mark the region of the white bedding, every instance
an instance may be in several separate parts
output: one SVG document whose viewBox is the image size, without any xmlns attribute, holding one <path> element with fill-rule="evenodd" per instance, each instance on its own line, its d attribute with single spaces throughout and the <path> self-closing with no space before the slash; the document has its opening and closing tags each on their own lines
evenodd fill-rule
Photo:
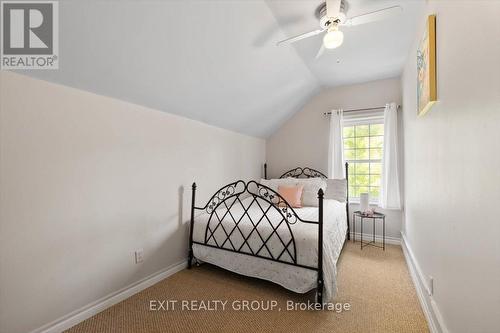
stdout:
<svg viewBox="0 0 500 333">
<path fill-rule="evenodd" d="M 271 281 L 297 293 L 306 293 L 317 286 L 317 271 L 238 253 L 223 250 L 198 244 L 193 244 L 194 257 L 202 261 L 207 262 L 237 273 Z M 323 255 L 324 287 L 324 302 L 329 301 L 336 295 L 336 264 L 344 242 L 347 229 L 345 204 L 338 201 L 324 199 Z M 294 224 L 289 224 L 295 240 L 297 264 L 308 266 L 317 267 L 317 259 L 318 229 L 317 224 L 309 224 L 298 221 Z M 253 225 L 244 211 L 243 207 L 248 207 L 252 201 L 250 197 L 241 201 L 243 206 L 237 202 L 230 210 L 232 217 L 228 214 L 223 217 L 227 210 L 224 206 L 216 211 L 228 233 L 234 228 L 233 218 L 237 221 L 242 218 L 238 226 L 245 237 L 252 231 Z M 195 218 L 193 233 L 193 241 L 204 243 L 206 228 L 210 215 L 204 212 Z M 302 220 L 318 221 L 318 207 L 305 207 L 294 209 Z M 284 246 L 274 234 L 267 243 L 269 250 L 276 257 L 284 250 Z M 220 247 L 227 237 L 223 229 L 219 226 L 208 243 L 215 246 L 215 239 Z M 253 232 L 248 239 L 248 245 L 255 251 L 260 248 L 263 243 L 257 233 Z M 255 224 L 263 215 L 262 210 L 254 202 L 248 212 Z M 267 215 L 275 227 L 282 220 L 281 216 L 275 208 L 271 207 Z M 264 220 L 259 224 L 259 231 L 264 239 L 271 234 L 272 230 L 269 223 Z M 243 235 L 236 229 L 229 238 L 236 248 L 243 244 Z M 290 239 L 285 222 L 278 229 L 284 243 L 287 244 Z M 270 205 L 263 200 L 258 199 L 258 203 L 265 211 Z M 292 260 L 286 250 L 281 259 L 287 261 Z M 214 215 L 210 224 L 213 230 L 218 222 Z M 227 241 L 223 248 L 232 249 L 232 245 Z M 270 256 L 265 248 L 259 254 L 266 256 Z M 289 245 L 288 249 L 293 256 L 293 247 Z M 246 243 L 242 249 L 249 252 Z"/>
</svg>

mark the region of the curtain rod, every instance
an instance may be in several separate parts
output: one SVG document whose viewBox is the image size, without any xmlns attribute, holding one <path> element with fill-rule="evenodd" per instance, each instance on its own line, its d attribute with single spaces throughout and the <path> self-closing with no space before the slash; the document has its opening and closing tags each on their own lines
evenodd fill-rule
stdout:
<svg viewBox="0 0 500 333">
<path fill-rule="evenodd" d="M 385 109 L 385 106 L 380 106 L 382 107 L 377 107 L 365 108 L 355 109 L 343 110 L 344 113 L 348 112 L 365 111 L 370 111 L 374 110 Z M 324 115 L 331 115 L 331 112 L 324 112 Z M 400 105 L 397 105 L 397 109 L 400 109 Z"/>
</svg>

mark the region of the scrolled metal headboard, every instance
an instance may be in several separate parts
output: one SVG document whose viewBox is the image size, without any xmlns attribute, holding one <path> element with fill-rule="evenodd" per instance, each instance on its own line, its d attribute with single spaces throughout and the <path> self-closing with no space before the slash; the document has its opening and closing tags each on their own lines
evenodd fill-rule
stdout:
<svg viewBox="0 0 500 333">
<path fill-rule="evenodd" d="M 289 177 L 298 178 L 313 178 L 318 177 L 327 179 L 327 176 L 321 172 L 311 168 L 307 167 L 297 167 L 297 168 L 287 171 L 278 178 L 285 178 Z M 347 225 L 347 239 L 350 240 L 350 235 L 349 212 L 349 171 L 348 164 L 346 161 L 345 165 L 346 193 L 346 203 Z M 264 163 L 264 178 L 267 179 L 267 163 Z"/>
<path fill-rule="evenodd" d="M 309 167 L 296 167 L 296 168 L 289 170 L 282 174 L 279 178 L 286 178 L 290 177 L 295 178 L 324 178 L 324 179 L 328 178 L 325 174 L 319 171 Z M 265 163 L 264 166 L 264 178 L 267 179 L 267 163 Z"/>
<path fill-rule="evenodd" d="M 279 178 L 286 178 L 290 177 L 297 178 L 326 178 L 328 177 L 321 172 L 317 170 L 307 167 L 298 167 L 296 168 L 288 171 L 281 175 Z"/>
</svg>

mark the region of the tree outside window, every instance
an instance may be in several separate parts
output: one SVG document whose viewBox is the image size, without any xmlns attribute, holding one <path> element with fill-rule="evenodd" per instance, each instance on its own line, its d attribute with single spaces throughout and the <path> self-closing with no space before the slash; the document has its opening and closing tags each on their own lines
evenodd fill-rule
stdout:
<svg viewBox="0 0 500 333">
<path fill-rule="evenodd" d="M 344 126 L 343 130 L 344 148 L 344 158 L 349 164 L 349 197 L 354 198 L 359 198 L 361 193 L 369 193 L 372 201 L 378 199 L 380 193 L 381 177 L 381 169 L 383 149 L 384 133 L 384 125 L 380 123 L 364 124 Z"/>
</svg>

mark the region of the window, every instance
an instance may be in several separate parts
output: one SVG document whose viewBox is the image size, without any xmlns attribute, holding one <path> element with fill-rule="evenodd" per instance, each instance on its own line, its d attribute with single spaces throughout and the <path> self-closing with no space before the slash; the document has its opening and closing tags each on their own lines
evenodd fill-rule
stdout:
<svg viewBox="0 0 500 333">
<path fill-rule="evenodd" d="M 376 201 L 379 197 L 381 181 L 381 173 L 384 133 L 384 124 L 378 123 L 369 123 L 351 124 L 345 125 L 343 129 L 344 149 L 344 158 L 349 164 L 349 190 L 349 197 L 354 198 L 359 198 L 361 193 L 369 193 L 370 199 Z"/>
</svg>

